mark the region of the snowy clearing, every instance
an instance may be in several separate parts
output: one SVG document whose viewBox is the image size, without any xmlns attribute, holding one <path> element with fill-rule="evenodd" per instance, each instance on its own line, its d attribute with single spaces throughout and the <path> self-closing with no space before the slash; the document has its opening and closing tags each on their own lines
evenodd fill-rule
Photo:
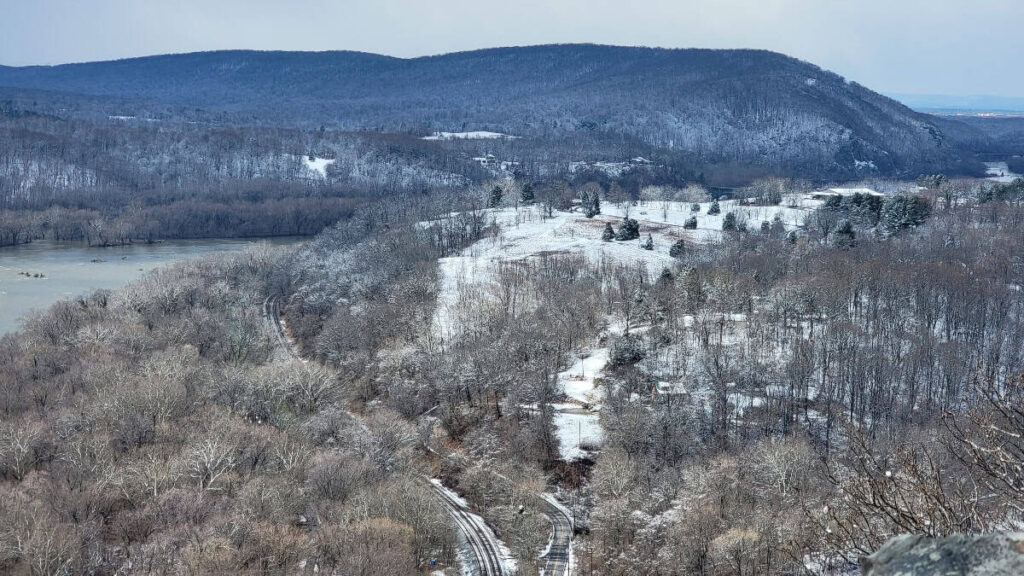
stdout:
<svg viewBox="0 0 1024 576">
<path fill-rule="evenodd" d="M 550 217 L 544 217 L 540 207 L 486 209 L 486 219 L 500 227 L 495 236 L 478 241 L 458 255 L 440 259 L 438 303 L 433 322 L 435 333 L 447 340 L 457 337 L 470 320 L 463 312 L 492 292 L 494 273 L 502 263 L 558 255 L 580 255 L 595 263 L 607 262 L 630 265 L 642 263 L 655 272 L 676 262 L 669 254 L 672 244 L 681 239 L 698 244 L 718 242 L 722 237 L 722 225 L 726 214 L 732 212 L 752 230 L 757 230 L 763 221 L 772 222 L 777 216 L 786 230 L 801 228 L 807 215 L 824 201 L 806 196 L 784 197 L 782 205 L 772 206 L 743 205 L 738 199 L 719 201 L 720 213 L 708 215 L 712 202 L 697 203 L 698 210 L 693 212 L 693 204 L 686 202 L 642 202 L 636 205 L 603 203 L 601 215 L 589 219 L 579 212 L 556 212 Z M 640 224 L 641 240 L 604 242 L 600 239 L 605 223 L 617 227 L 627 213 Z M 655 248 L 649 251 L 641 248 L 640 243 L 650 233 Z M 684 229 L 684 223 L 692 217 L 697 219 L 696 229 Z"/>
<path fill-rule="evenodd" d="M 560 443 L 560 453 L 563 459 L 568 462 L 586 457 L 599 448 L 603 440 L 603 431 L 599 423 L 599 417 L 597 413 L 587 411 L 571 404 L 552 404 L 555 411 L 553 419 Z"/>
<path fill-rule="evenodd" d="M 445 140 L 475 140 L 498 139 L 514 139 L 518 137 L 501 133 L 486 131 L 470 131 L 468 132 L 436 132 L 429 136 L 421 137 L 422 140 L 440 141 Z"/>
<path fill-rule="evenodd" d="M 304 166 L 310 171 L 318 175 L 322 178 L 326 178 L 327 174 L 327 167 L 335 162 L 335 159 L 319 158 L 320 157 L 311 158 L 307 156 L 303 156 L 302 159 Z"/>
<path fill-rule="evenodd" d="M 1006 162 L 985 162 L 986 170 L 987 180 L 994 181 L 1000 183 L 1010 183 L 1023 176 L 1010 171 Z"/>
<path fill-rule="evenodd" d="M 558 374 L 558 382 L 566 396 L 585 405 L 594 405 L 599 403 L 603 396 L 600 391 L 595 389 L 595 379 L 600 376 L 609 360 L 609 348 L 601 348 L 591 352 L 588 356 L 579 359 L 567 370 Z"/>
</svg>

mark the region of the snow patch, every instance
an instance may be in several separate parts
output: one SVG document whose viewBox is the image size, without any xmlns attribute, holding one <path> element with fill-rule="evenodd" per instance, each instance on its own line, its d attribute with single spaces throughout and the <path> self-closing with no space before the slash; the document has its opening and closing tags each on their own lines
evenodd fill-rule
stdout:
<svg viewBox="0 0 1024 576">
<path fill-rule="evenodd" d="M 317 157 L 311 158 L 307 156 L 303 156 L 302 159 L 304 166 L 310 171 L 317 174 L 322 178 L 326 178 L 327 174 L 327 167 L 335 162 L 335 159 L 330 159 Z"/>
<path fill-rule="evenodd" d="M 593 405 L 599 403 L 602 396 L 600 392 L 595 389 L 595 378 L 599 377 L 609 360 L 609 348 L 601 348 L 593 351 L 586 357 L 577 359 L 575 363 L 567 370 L 558 374 L 558 382 L 566 396 L 581 403 Z"/>
<path fill-rule="evenodd" d="M 518 137 L 496 132 L 484 131 L 470 131 L 468 132 L 435 132 L 429 136 L 421 137 L 422 140 L 440 141 L 447 140 L 473 140 L 496 139 L 515 139 Z"/>
<path fill-rule="evenodd" d="M 988 180 L 1000 183 L 1011 183 L 1023 176 L 1010 171 L 1007 162 L 985 162 L 987 179 Z"/>
<path fill-rule="evenodd" d="M 553 418 L 560 444 L 560 455 L 566 461 L 577 460 L 588 456 L 601 445 L 603 438 L 603 431 L 599 422 L 599 415 L 571 404 L 552 404 L 555 411 Z"/>
</svg>

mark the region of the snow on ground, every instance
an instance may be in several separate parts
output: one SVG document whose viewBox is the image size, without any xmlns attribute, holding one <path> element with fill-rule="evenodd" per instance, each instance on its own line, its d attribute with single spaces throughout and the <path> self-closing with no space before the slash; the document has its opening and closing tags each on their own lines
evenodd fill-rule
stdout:
<svg viewBox="0 0 1024 576">
<path fill-rule="evenodd" d="M 1003 183 L 1010 183 L 1023 176 L 1011 172 L 1006 162 L 986 162 L 986 175 L 988 180 Z"/>
<path fill-rule="evenodd" d="M 429 136 L 422 137 L 421 140 L 458 140 L 499 139 L 506 138 L 513 139 L 517 137 L 501 133 L 486 131 L 471 131 L 467 132 L 436 132 Z"/>
<path fill-rule="evenodd" d="M 593 451 L 600 447 L 603 440 L 603 431 L 600 425 L 597 413 L 588 411 L 572 404 L 554 404 L 555 413 L 553 418 L 560 444 L 560 454 L 566 462 L 586 457 Z"/>
<path fill-rule="evenodd" d="M 445 340 L 456 338 L 473 320 L 471 313 L 474 307 L 494 294 L 493 278 L 501 263 L 535 259 L 558 254 L 583 256 L 593 263 L 608 262 L 632 265 L 643 262 L 653 274 L 675 262 L 669 254 L 670 247 L 679 238 L 694 243 L 715 242 L 722 237 L 721 225 L 726 213 L 732 211 L 753 230 L 758 230 L 762 221 L 770 222 L 778 215 L 787 231 L 802 227 L 806 216 L 824 201 L 800 195 L 785 198 L 780 206 L 751 206 L 732 199 L 720 201 L 720 214 L 707 215 L 711 202 L 699 203 L 695 213 L 690 202 L 642 202 L 636 205 L 603 203 L 601 215 L 588 219 L 578 212 L 557 212 L 545 218 L 538 206 L 487 210 L 487 218 L 498 225 L 498 234 L 475 243 L 459 254 L 439 260 L 438 298 L 433 323 L 435 333 Z M 608 348 L 600 348 L 577 360 L 557 377 L 568 403 L 555 405 L 554 423 L 561 443 L 561 456 L 568 461 L 585 457 L 600 446 L 603 436 L 598 417 L 603 392 L 595 384 L 608 361 Z M 607 222 L 616 228 L 626 213 L 639 221 L 641 241 L 651 234 L 655 249 L 648 251 L 641 248 L 640 241 L 604 242 L 600 237 Z M 683 229 L 684 222 L 695 215 L 698 229 Z M 741 315 L 731 319 L 731 325 L 743 322 Z"/>
<path fill-rule="evenodd" d="M 586 357 L 579 359 L 567 370 L 558 375 L 558 381 L 564 393 L 570 398 L 585 405 L 591 405 L 598 404 L 603 396 L 600 391 L 595 389 L 595 378 L 599 378 L 609 360 L 609 348 L 601 348 L 593 351 Z"/>
<path fill-rule="evenodd" d="M 327 175 L 326 171 L 327 167 L 336 161 L 333 159 L 321 158 L 317 157 L 311 158 L 307 156 L 302 156 L 302 160 L 304 165 L 307 169 L 323 178 Z"/>
<path fill-rule="evenodd" d="M 833 194 L 841 196 L 852 196 L 856 194 L 871 196 L 883 196 L 885 195 L 870 188 L 862 187 L 832 187 L 823 192 L 829 194 Z M 812 195 L 819 193 L 812 193 Z"/>
<path fill-rule="evenodd" d="M 739 220 L 747 222 L 748 230 L 758 230 L 762 221 L 771 222 L 777 215 L 781 219 L 787 231 L 802 227 L 807 216 L 813 209 L 822 205 L 823 201 L 800 196 L 792 196 L 784 199 L 782 204 L 775 206 L 765 206 L 745 205 L 738 200 L 719 200 L 720 213 L 712 215 L 707 213 L 713 203 L 709 202 L 698 203 L 699 211 L 692 211 L 692 203 L 682 202 L 645 202 L 634 206 L 606 203 L 602 205 L 602 213 L 608 216 L 624 217 L 628 209 L 630 217 L 638 220 L 641 225 L 641 236 L 659 226 L 680 227 L 674 231 L 677 235 L 699 243 L 713 242 L 721 238 L 722 223 L 727 213 L 734 212 Z M 681 230 L 684 222 L 694 216 L 697 221 L 697 230 Z"/>
<path fill-rule="evenodd" d="M 544 218 L 538 206 L 487 210 L 487 218 L 500 226 L 498 234 L 475 243 L 458 255 L 440 260 L 438 304 L 434 320 L 435 333 L 447 339 L 457 336 L 458 328 L 466 319 L 459 313 L 468 302 L 490 291 L 492 275 L 500 263 L 560 254 L 582 255 L 594 263 L 609 261 L 624 264 L 645 263 L 652 274 L 676 262 L 669 254 L 670 246 L 680 238 L 695 243 L 715 242 L 722 237 L 722 220 L 731 210 L 753 230 L 758 230 L 762 221 L 772 221 L 777 214 L 788 231 L 801 227 L 808 213 L 823 202 L 803 197 L 793 197 L 776 206 L 747 206 L 735 200 L 721 200 L 719 215 L 707 215 L 711 202 L 699 203 L 699 212 L 693 212 L 691 202 L 647 202 L 636 205 L 602 203 L 602 215 L 587 220 L 580 212 L 557 212 L 550 218 Z M 653 251 L 640 249 L 640 241 L 605 242 L 600 239 L 606 222 L 617 228 L 626 212 L 640 223 L 641 241 L 650 233 L 654 243 Z M 682 225 L 691 217 L 697 217 L 697 230 L 686 230 Z"/>
<path fill-rule="evenodd" d="M 444 486 L 440 479 L 430 478 L 430 482 L 450 498 L 459 504 L 470 518 L 471 522 L 479 529 L 478 533 L 483 537 L 487 538 L 500 557 L 504 572 L 511 574 L 515 573 L 518 567 L 518 563 L 505 543 L 498 538 L 482 517 L 472 512 L 467 501 L 455 492 Z M 466 568 L 469 564 L 459 555 L 466 574 Z"/>
<path fill-rule="evenodd" d="M 570 520 L 570 524 L 573 530 L 575 530 L 574 514 L 552 494 L 546 492 L 540 496 L 546 501 L 556 508 Z M 566 570 L 566 574 L 570 575 L 574 573 L 575 565 L 574 549 L 572 537 L 570 537 L 568 549 L 568 558 Z M 541 557 L 546 556 L 552 544 L 550 540 L 545 550 Z"/>
</svg>

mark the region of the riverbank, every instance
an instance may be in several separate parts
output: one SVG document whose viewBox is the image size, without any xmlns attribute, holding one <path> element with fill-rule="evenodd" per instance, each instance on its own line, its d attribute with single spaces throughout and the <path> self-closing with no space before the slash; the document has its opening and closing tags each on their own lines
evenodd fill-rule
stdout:
<svg viewBox="0 0 1024 576">
<path fill-rule="evenodd" d="M 167 240 L 156 243 L 140 243 L 109 247 L 91 247 L 81 242 L 39 240 L 26 244 L 0 247 L 0 334 L 15 330 L 20 326 L 19 319 L 32 310 L 46 307 L 61 299 L 74 297 L 98 289 L 114 289 L 133 281 L 152 269 L 181 260 L 218 252 L 235 251 L 263 242 L 275 246 L 293 245 L 307 238 L 290 236 L 254 239 L 217 239 Z"/>
</svg>

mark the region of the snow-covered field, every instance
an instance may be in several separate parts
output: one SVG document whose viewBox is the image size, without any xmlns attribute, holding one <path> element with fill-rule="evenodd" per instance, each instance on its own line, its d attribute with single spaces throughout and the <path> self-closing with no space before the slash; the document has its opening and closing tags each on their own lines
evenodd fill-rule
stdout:
<svg viewBox="0 0 1024 576">
<path fill-rule="evenodd" d="M 574 404 L 554 404 L 555 413 L 553 419 L 560 442 L 560 454 L 565 461 L 570 461 L 586 457 L 588 453 L 598 448 L 603 440 L 603 432 L 599 422 L 598 413 L 586 410 Z"/>
<path fill-rule="evenodd" d="M 668 254 L 672 244 L 680 238 L 694 244 L 714 242 L 722 237 L 722 223 L 727 213 L 732 212 L 752 230 L 759 229 L 762 221 L 772 222 L 777 216 L 787 231 L 803 226 L 805 217 L 823 202 L 806 196 L 785 197 L 780 206 L 746 206 L 735 200 L 720 201 L 720 214 L 707 215 L 711 202 L 699 203 L 697 212 L 689 202 L 647 202 L 634 205 L 602 203 L 602 214 L 590 219 L 576 211 L 555 213 L 545 218 L 538 206 L 487 210 L 487 219 L 498 225 L 497 235 L 476 242 L 458 255 L 440 259 L 438 303 L 433 320 L 435 334 L 446 340 L 458 338 L 461 331 L 472 324 L 471 313 L 478 303 L 494 294 L 494 276 L 500 264 L 560 254 L 582 256 L 594 263 L 644 264 L 654 273 L 676 261 Z M 608 361 L 608 348 L 598 348 L 576 361 L 557 377 L 567 403 L 555 405 L 554 421 L 561 444 L 562 457 L 568 461 L 586 456 L 589 449 L 599 448 L 603 437 L 598 415 L 604 394 L 598 382 Z M 640 241 L 602 242 L 601 237 L 606 222 L 617 228 L 626 213 L 640 223 L 641 241 L 651 234 L 654 250 L 641 249 Z M 683 229 L 683 223 L 696 216 L 697 229 Z"/>
<path fill-rule="evenodd" d="M 325 179 L 327 167 L 335 162 L 336 160 L 316 157 L 311 159 L 307 156 L 303 156 L 302 159 L 304 165 L 307 169 Z"/>
<path fill-rule="evenodd" d="M 654 273 L 676 261 L 669 255 L 670 246 L 680 238 L 693 243 L 715 242 L 722 237 L 722 224 L 726 213 L 733 212 L 753 230 L 758 229 L 762 221 L 772 221 L 777 215 L 787 230 L 799 229 L 810 211 L 822 202 L 800 196 L 785 199 L 780 206 L 746 206 L 735 200 L 720 201 L 720 214 L 709 215 L 710 202 L 699 203 L 699 211 L 693 212 L 691 202 L 649 202 L 633 205 L 603 203 L 601 215 L 588 219 L 578 212 L 555 212 L 551 218 L 544 217 L 539 207 L 508 208 L 488 210 L 487 218 L 499 226 L 498 234 L 475 243 L 458 255 L 441 259 L 438 304 L 434 319 L 435 333 L 446 339 L 456 337 L 465 320 L 460 314 L 466 303 L 489 293 L 494 272 L 501 263 L 559 254 L 584 256 L 593 263 L 608 261 L 625 264 L 645 263 Z M 640 223 L 641 241 L 650 233 L 655 248 L 650 251 L 641 249 L 640 241 L 604 242 L 601 237 L 606 222 L 617 228 L 626 212 Z M 682 225 L 691 217 L 697 217 L 697 229 L 687 231 Z"/>
<path fill-rule="evenodd" d="M 435 141 L 442 140 L 456 140 L 460 139 L 469 140 L 516 138 L 515 136 L 495 132 L 485 131 L 470 131 L 468 132 L 436 132 L 429 136 L 422 137 L 423 140 L 431 140 Z"/>
<path fill-rule="evenodd" d="M 558 375 L 558 381 L 565 395 L 569 398 L 583 405 L 595 405 L 600 403 L 602 395 L 595 387 L 595 379 L 601 375 L 609 359 L 609 348 L 601 348 L 591 352 L 588 356 L 577 360 L 570 368 Z"/>
<path fill-rule="evenodd" d="M 1006 162 L 985 162 L 986 168 L 987 179 L 993 181 L 1001 183 L 1010 183 L 1024 176 L 1011 172 Z"/>
</svg>

